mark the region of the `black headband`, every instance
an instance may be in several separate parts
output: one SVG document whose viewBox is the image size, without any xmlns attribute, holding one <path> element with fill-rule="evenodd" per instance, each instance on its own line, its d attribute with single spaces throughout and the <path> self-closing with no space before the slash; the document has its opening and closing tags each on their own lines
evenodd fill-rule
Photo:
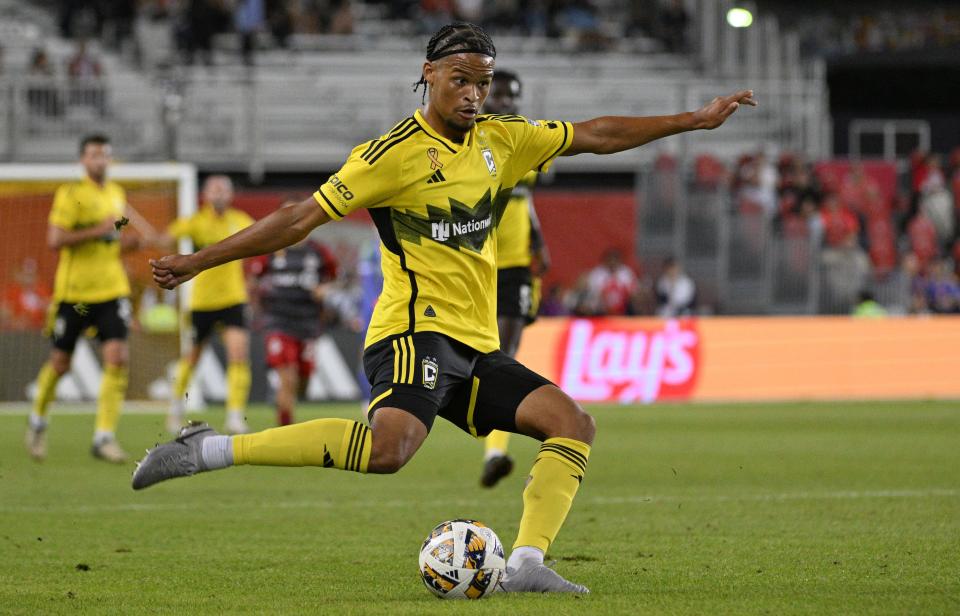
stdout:
<svg viewBox="0 0 960 616">
<path fill-rule="evenodd" d="M 437 52 L 432 55 L 427 57 L 427 61 L 434 61 L 447 56 L 463 53 L 476 53 L 488 56 L 492 58 L 496 58 L 496 51 L 491 52 L 489 49 L 471 48 L 467 48 L 465 49 L 460 49 L 446 50 L 442 52 Z"/>
</svg>

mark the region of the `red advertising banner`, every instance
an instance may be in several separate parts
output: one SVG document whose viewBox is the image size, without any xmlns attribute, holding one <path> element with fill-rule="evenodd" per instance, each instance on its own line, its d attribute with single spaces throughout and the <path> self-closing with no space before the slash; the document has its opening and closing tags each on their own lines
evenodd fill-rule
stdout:
<svg viewBox="0 0 960 616">
<path fill-rule="evenodd" d="M 960 398 L 960 378 L 957 359 L 960 346 L 960 317 L 857 319 L 846 317 L 781 317 L 759 318 L 718 317 L 702 319 L 666 320 L 642 318 L 542 319 L 526 330 L 518 359 L 550 379 L 577 400 L 587 402 L 650 403 L 660 401 L 728 401 L 945 398 Z"/>
</svg>

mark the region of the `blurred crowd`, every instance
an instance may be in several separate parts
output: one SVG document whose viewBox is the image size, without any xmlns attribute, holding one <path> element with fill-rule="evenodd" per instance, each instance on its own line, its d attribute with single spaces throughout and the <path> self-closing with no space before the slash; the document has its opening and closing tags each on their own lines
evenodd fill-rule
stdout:
<svg viewBox="0 0 960 616">
<path fill-rule="evenodd" d="M 844 15 L 835 13 L 803 14 L 794 23 L 801 36 L 802 50 L 808 54 L 827 55 L 843 55 L 857 53 L 951 49 L 960 47 L 960 8 L 956 7 L 934 9 L 914 7 L 906 3 L 897 10 L 878 10 Z"/>
<path fill-rule="evenodd" d="M 368 0 L 364 2 L 357 0 L 92 0 L 82 3 L 71 0 L 58 0 L 56 4 L 60 31 L 65 38 L 96 38 L 113 50 L 138 48 L 137 23 L 159 24 L 168 31 L 185 62 L 210 63 L 215 37 L 229 33 L 239 40 L 238 48 L 244 61 L 250 62 L 259 47 L 287 48 L 294 34 L 352 34 L 360 29 L 363 20 L 394 24 L 397 35 L 430 35 L 441 26 L 455 20 L 465 20 L 480 24 L 493 34 L 536 36 L 570 40 L 572 48 L 582 51 L 606 50 L 625 37 L 643 37 L 669 52 L 686 52 L 689 46 L 688 29 L 692 20 L 682 0 L 617 0 L 609 3 L 590 0 L 538 0 L 531 2 L 516 0 Z M 132 55 L 139 57 L 139 49 L 134 49 Z"/>
<path fill-rule="evenodd" d="M 860 163 L 845 165 L 813 164 L 787 152 L 774 160 L 763 152 L 742 156 L 728 176 L 739 214 L 758 216 L 769 220 L 781 238 L 808 238 L 821 247 L 822 281 L 831 303 L 820 308 L 826 312 L 848 312 L 864 300 L 864 293 L 879 285 L 895 289 L 892 301 L 897 312 L 922 312 L 949 313 L 960 312 L 960 225 L 960 147 L 952 152 L 945 163 L 938 153 L 913 152 L 907 172 L 886 187 Z M 703 156 L 698 162 L 698 181 L 707 184 L 724 180 L 726 171 L 718 161 Z"/>
</svg>

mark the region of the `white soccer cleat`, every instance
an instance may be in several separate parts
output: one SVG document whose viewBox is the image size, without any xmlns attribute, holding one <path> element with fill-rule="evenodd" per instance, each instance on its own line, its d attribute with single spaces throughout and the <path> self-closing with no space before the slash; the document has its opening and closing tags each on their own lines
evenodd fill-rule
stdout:
<svg viewBox="0 0 960 616">
<path fill-rule="evenodd" d="M 109 439 L 98 444 L 94 444 L 91 449 L 91 453 L 95 458 L 116 464 L 120 464 L 125 462 L 129 459 L 127 453 L 123 450 L 115 439 Z"/>
<path fill-rule="evenodd" d="M 507 567 L 500 588 L 505 592 L 553 592 L 587 594 L 591 591 L 587 587 L 568 581 L 546 565 L 532 560 L 521 561 L 520 566 L 515 568 Z"/>
<path fill-rule="evenodd" d="M 252 430 L 240 414 L 228 413 L 224 426 L 224 433 L 229 435 L 246 434 Z"/>
<path fill-rule="evenodd" d="M 46 428 L 35 428 L 32 426 L 28 426 L 25 436 L 25 445 L 28 452 L 32 459 L 38 462 L 44 461 L 47 455 L 47 449 Z"/>
<path fill-rule="evenodd" d="M 165 424 L 167 433 L 175 436 L 179 435 L 181 428 L 185 425 L 184 415 L 171 413 L 166 416 Z"/>
</svg>

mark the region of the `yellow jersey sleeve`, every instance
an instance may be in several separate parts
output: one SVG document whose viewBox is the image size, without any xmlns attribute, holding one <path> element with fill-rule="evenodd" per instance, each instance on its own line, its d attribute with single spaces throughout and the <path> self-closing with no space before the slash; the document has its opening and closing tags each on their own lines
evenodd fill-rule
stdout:
<svg viewBox="0 0 960 616">
<path fill-rule="evenodd" d="M 562 154 L 570 145 L 573 139 L 573 123 L 548 120 L 531 120 L 514 115 L 524 121 L 505 121 L 502 125 L 509 133 L 513 143 L 512 166 L 518 174 L 514 181 L 518 181 L 531 170 L 541 173 L 548 169 L 556 157 Z"/>
<path fill-rule="evenodd" d="M 76 225 L 78 217 L 78 212 L 76 200 L 71 197 L 72 188 L 70 184 L 60 185 L 56 191 L 50 214 L 48 220 L 49 224 L 67 230 L 71 230 Z"/>
<path fill-rule="evenodd" d="M 370 156 L 368 150 L 377 150 L 379 141 L 371 141 L 356 147 L 340 170 L 329 178 L 313 195 L 320 207 L 334 220 L 339 220 L 356 210 L 376 207 L 380 206 L 393 195 L 397 188 L 397 179 L 400 173 L 399 156 Z"/>
<path fill-rule="evenodd" d="M 167 228 L 167 233 L 175 239 L 180 239 L 184 237 L 193 237 L 193 218 L 180 217 L 173 221 Z"/>
<path fill-rule="evenodd" d="M 255 220 L 251 216 L 245 212 L 241 210 L 235 210 L 237 215 L 237 223 L 236 223 L 240 230 L 244 229 L 254 224 Z"/>
</svg>

